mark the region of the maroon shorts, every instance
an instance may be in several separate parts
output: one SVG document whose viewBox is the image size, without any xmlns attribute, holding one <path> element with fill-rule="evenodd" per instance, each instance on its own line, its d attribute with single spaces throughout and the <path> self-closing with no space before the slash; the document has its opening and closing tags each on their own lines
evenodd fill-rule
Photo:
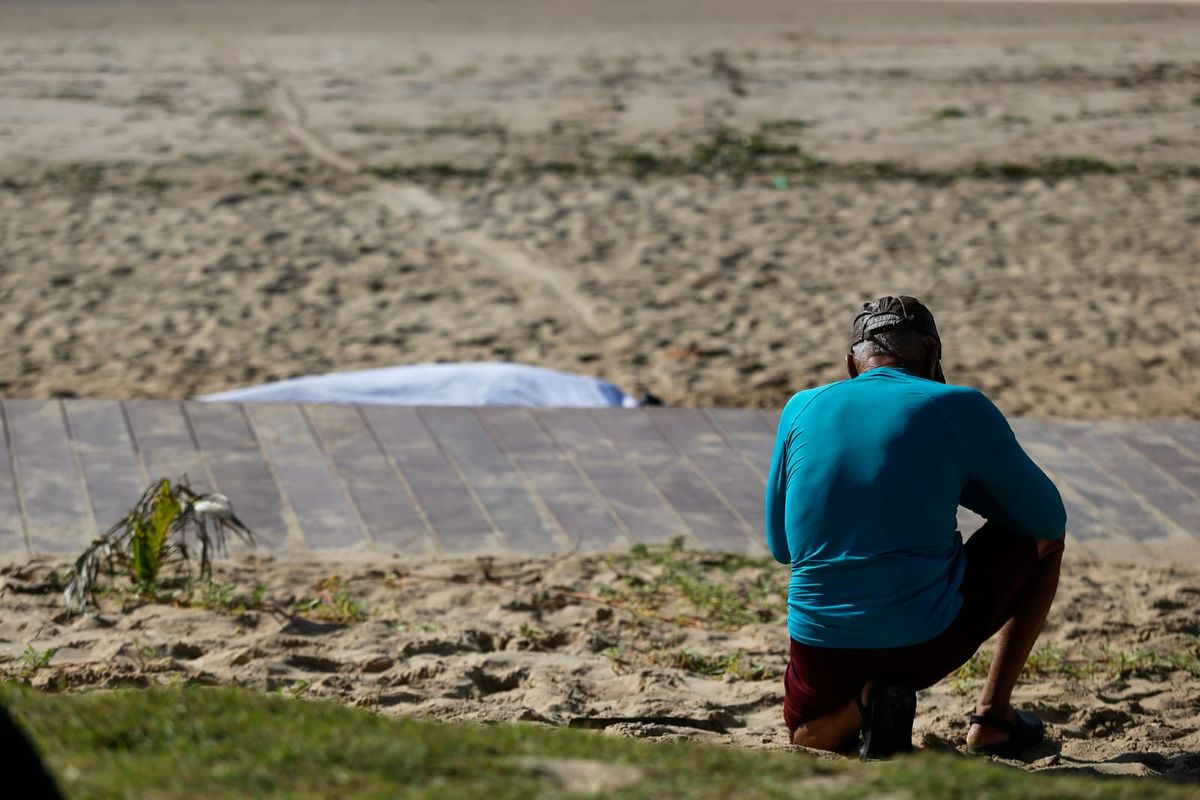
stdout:
<svg viewBox="0 0 1200 800">
<path fill-rule="evenodd" d="M 1029 581 L 1038 563 L 1037 541 L 989 522 L 972 535 L 965 545 L 966 568 L 960 591 L 964 601 L 958 616 L 944 632 L 930 640 L 906 647 L 869 649 L 829 648 L 806 645 L 792 640 L 789 664 L 784 678 L 785 688 L 784 718 L 790 732 L 802 723 L 839 709 L 856 696 L 869 679 L 884 677 L 904 681 L 916 689 L 929 687 L 968 661 L 980 646 L 1007 622 L 1020 589 Z"/>
</svg>

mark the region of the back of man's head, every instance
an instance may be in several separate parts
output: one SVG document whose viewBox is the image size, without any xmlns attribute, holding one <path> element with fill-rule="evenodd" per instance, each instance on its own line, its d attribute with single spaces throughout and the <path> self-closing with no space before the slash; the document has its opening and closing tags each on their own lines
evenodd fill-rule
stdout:
<svg viewBox="0 0 1200 800">
<path fill-rule="evenodd" d="M 879 366 L 895 366 L 906 369 L 922 377 L 945 382 L 940 366 L 941 342 L 932 313 L 916 298 L 902 295 L 882 297 L 865 305 L 854 321 L 850 352 L 847 365 L 852 377 L 860 373 Z"/>
</svg>

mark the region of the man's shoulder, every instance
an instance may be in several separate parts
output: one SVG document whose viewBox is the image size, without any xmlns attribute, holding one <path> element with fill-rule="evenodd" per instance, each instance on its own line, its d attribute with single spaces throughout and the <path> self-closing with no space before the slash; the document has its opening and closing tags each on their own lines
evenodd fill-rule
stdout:
<svg viewBox="0 0 1200 800">
<path fill-rule="evenodd" d="M 998 407 L 979 389 L 968 386 L 930 382 L 928 389 L 930 400 L 960 439 L 979 441 L 1010 430 L 1007 420 Z"/>
<path fill-rule="evenodd" d="M 847 383 L 847 379 L 802 390 L 794 394 L 785 405 L 781 417 L 781 422 L 793 419 L 804 411 L 814 399 L 828 391 Z"/>
<path fill-rule="evenodd" d="M 954 384 L 944 384 L 933 381 L 922 381 L 930 397 L 937 401 L 943 408 L 960 409 L 965 411 L 991 409 L 995 409 L 994 403 L 980 390 L 970 386 Z"/>
</svg>

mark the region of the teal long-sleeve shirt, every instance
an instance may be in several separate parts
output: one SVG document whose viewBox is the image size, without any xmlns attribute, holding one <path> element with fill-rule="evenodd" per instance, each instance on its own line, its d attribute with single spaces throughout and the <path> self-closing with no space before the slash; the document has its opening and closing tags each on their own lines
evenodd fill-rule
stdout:
<svg viewBox="0 0 1200 800">
<path fill-rule="evenodd" d="M 1065 535 L 1066 513 L 1057 488 L 1021 448 L 1002 414 L 979 390 L 925 380 L 900 368 L 882 367 L 847 380 L 796 393 L 783 410 L 766 491 L 765 515 L 768 546 L 775 559 L 791 566 L 788 625 L 793 640 L 815 646 L 847 648 L 901 647 L 925 641 L 945 631 L 963 605 L 959 590 L 965 566 L 956 516 L 959 505 L 1035 539 L 1055 540 Z"/>
</svg>

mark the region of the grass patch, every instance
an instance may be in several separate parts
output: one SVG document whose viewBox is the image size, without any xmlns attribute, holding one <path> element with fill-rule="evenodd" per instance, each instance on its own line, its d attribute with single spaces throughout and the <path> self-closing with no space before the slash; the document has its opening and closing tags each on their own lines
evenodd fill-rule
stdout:
<svg viewBox="0 0 1200 800">
<path fill-rule="evenodd" d="M 1043 677 L 1079 680 L 1097 677 L 1110 679 L 1136 677 L 1153 677 L 1181 671 L 1195 677 L 1200 676 L 1200 638 L 1180 651 L 1168 653 L 1144 650 L 1123 650 L 1105 645 L 1096 652 L 1080 652 L 1073 657 L 1056 644 L 1046 644 L 1035 649 L 1028 658 L 1022 674 L 1022 678 Z M 993 654 L 992 650 L 980 650 L 948 679 L 955 691 L 964 694 L 970 691 L 985 678 L 992 662 Z"/>
<path fill-rule="evenodd" d="M 388 180 L 430 182 L 451 179 L 474 181 L 496 178 L 535 177 L 540 175 L 589 176 L 613 173 L 626 174 L 637 180 L 694 175 L 740 181 L 768 176 L 779 189 L 822 181 L 910 181 L 941 186 L 959 180 L 1019 181 L 1036 179 L 1048 182 L 1093 175 L 1135 175 L 1144 179 L 1171 180 L 1200 177 L 1200 166 L 1159 164 L 1151 165 L 1118 164 L 1087 156 L 1060 156 L 1028 161 L 978 162 L 942 169 L 927 169 L 891 160 L 862 160 L 838 162 L 822 159 L 793 144 L 784 144 L 770 138 L 771 131 L 761 127 L 758 133 L 745 135 L 723 128 L 680 153 L 641 146 L 622 149 L 609 156 L 539 161 L 522 159 L 510 165 L 498 167 L 476 167 L 447 162 L 416 164 L 393 163 L 368 167 L 366 173 Z"/>
<path fill-rule="evenodd" d="M 1162 178 L 1186 177 L 1194 174 L 1197 168 L 1164 166 L 1141 170 L 1131 165 L 1120 165 L 1089 156 L 1056 156 L 1025 162 L 978 162 L 948 169 L 929 170 L 893 161 L 864 161 L 832 162 L 815 156 L 796 145 L 776 143 L 769 134 L 779 130 L 764 123 L 756 134 L 745 135 L 726 129 L 716 130 L 684 154 L 664 153 L 642 148 L 621 151 L 612 160 L 612 167 L 628 170 L 636 178 L 690 174 L 729 176 L 739 179 L 757 175 L 783 175 L 797 178 L 847 180 L 910 180 L 925 183 L 945 183 L 959 179 L 1010 180 L 1040 179 L 1050 181 L 1080 176 L 1136 173 Z M 958 118 L 967 114 L 960 109 L 941 109 L 938 119 Z"/>
<path fill-rule="evenodd" d="M 364 710 L 230 689 L 178 688 L 49 695 L 15 687 L 0 687 L 0 697 L 34 738 L 66 793 L 72 798 L 127 797 L 183 798 L 258 797 L 418 798 L 487 796 L 491 798 L 566 797 L 584 788 L 570 780 L 570 767 L 586 760 L 596 796 L 620 798 L 782 798 L 798 796 L 860 798 L 887 796 L 929 798 L 985 797 L 1006 800 L 1033 798 L 1143 799 L 1188 797 L 1190 789 L 1157 782 L 1034 776 L 971 759 L 924 755 L 866 767 L 850 762 L 819 760 L 798 753 L 749 751 L 687 743 L 651 743 L 585 731 L 518 725 L 462 725 L 378 717 Z"/>
<path fill-rule="evenodd" d="M 411 165 L 395 164 L 369 167 L 366 171 L 374 176 L 389 180 L 420 181 L 450 178 L 485 179 L 493 174 L 490 169 L 482 168 L 466 167 L 447 162 L 435 162 L 428 164 Z"/>
<path fill-rule="evenodd" d="M 57 651 L 56 647 L 43 650 L 38 650 L 29 644 L 21 657 L 21 668 L 19 675 L 21 680 L 27 681 L 41 669 L 47 667 Z"/>
<path fill-rule="evenodd" d="M 792 133 L 801 131 L 813 127 L 814 123 L 812 121 L 800 118 L 786 118 L 782 119 L 768 120 L 760 123 L 759 129 L 763 134 L 778 133 Z"/>
<path fill-rule="evenodd" d="M 633 615 L 635 624 L 622 635 L 622 645 L 604 651 L 618 673 L 630 667 L 651 665 L 682 670 L 707 677 L 746 680 L 775 679 L 782 674 L 779 668 L 751 662 L 740 652 L 702 652 L 688 647 L 685 629 L 702 629 L 732 631 L 749 624 L 770 623 L 782 625 L 786 614 L 786 585 L 770 559 L 751 558 L 740 554 L 686 551 L 680 538 L 665 546 L 636 545 L 626 554 L 603 557 L 602 561 L 617 577 L 601 586 L 593 598 Z"/>
<path fill-rule="evenodd" d="M 294 609 L 295 613 L 312 619 L 347 624 L 364 621 L 368 616 L 366 608 L 350 594 L 346 584 L 340 576 L 333 575 L 318 582 L 315 586 L 316 594 L 296 603 Z"/>
<path fill-rule="evenodd" d="M 221 116 L 225 116 L 248 120 L 256 120 L 265 118 L 268 112 L 265 107 L 257 106 L 242 106 L 225 109 L 218 114 Z"/>
<path fill-rule="evenodd" d="M 609 557 L 606 562 L 618 576 L 617 582 L 604 588 L 604 594 L 635 612 L 642 612 L 647 616 L 665 616 L 683 624 L 724 629 L 734 629 L 750 623 L 781 621 L 786 613 L 786 587 L 772 570 L 773 562 L 766 558 L 753 558 L 731 553 L 697 553 L 685 550 L 682 539 L 676 539 L 666 547 L 636 545 L 626 554 Z"/>
<path fill-rule="evenodd" d="M 1082 156 L 1068 156 L 1047 158 L 1032 162 L 975 163 L 965 170 L 967 176 L 979 178 L 998 178 L 1010 180 L 1021 180 L 1033 178 L 1058 179 L 1086 175 L 1113 175 L 1130 170 L 1097 158 Z"/>
<path fill-rule="evenodd" d="M 769 673 L 764 667 L 743 662 L 743 655 L 739 650 L 732 653 L 702 653 L 685 649 L 671 654 L 659 662 L 663 665 L 714 678 L 722 678 L 728 675 L 739 680 L 762 680 L 772 677 L 779 677 Z"/>
<path fill-rule="evenodd" d="M 232 582 L 213 582 L 200 583 L 197 591 L 180 604 L 217 611 L 240 613 L 251 610 L 260 610 L 266 607 L 266 586 L 258 584 L 247 597 L 236 594 L 236 584 Z"/>
<path fill-rule="evenodd" d="M 961 108 L 952 106 L 948 106 L 937 110 L 933 115 L 935 120 L 942 120 L 961 119 L 969 116 L 967 111 Z"/>
<path fill-rule="evenodd" d="M 358 134 L 371 135 L 408 135 L 432 138 L 454 137 L 475 139 L 480 138 L 505 138 L 508 134 L 507 128 L 499 124 L 487 123 L 442 124 L 422 127 L 392 124 L 384 122 L 364 122 L 351 125 L 351 131 Z"/>
<path fill-rule="evenodd" d="M 766 131 L 747 135 L 728 128 L 719 128 L 711 131 L 707 138 L 693 144 L 689 151 L 683 155 L 660 154 L 641 148 L 619 152 L 615 158 L 615 166 L 625 166 L 637 178 L 660 174 L 671 175 L 687 174 L 744 176 L 789 171 L 810 171 L 820 167 L 822 162 L 807 154 L 797 145 L 779 143 L 772 140 Z"/>
</svg>

